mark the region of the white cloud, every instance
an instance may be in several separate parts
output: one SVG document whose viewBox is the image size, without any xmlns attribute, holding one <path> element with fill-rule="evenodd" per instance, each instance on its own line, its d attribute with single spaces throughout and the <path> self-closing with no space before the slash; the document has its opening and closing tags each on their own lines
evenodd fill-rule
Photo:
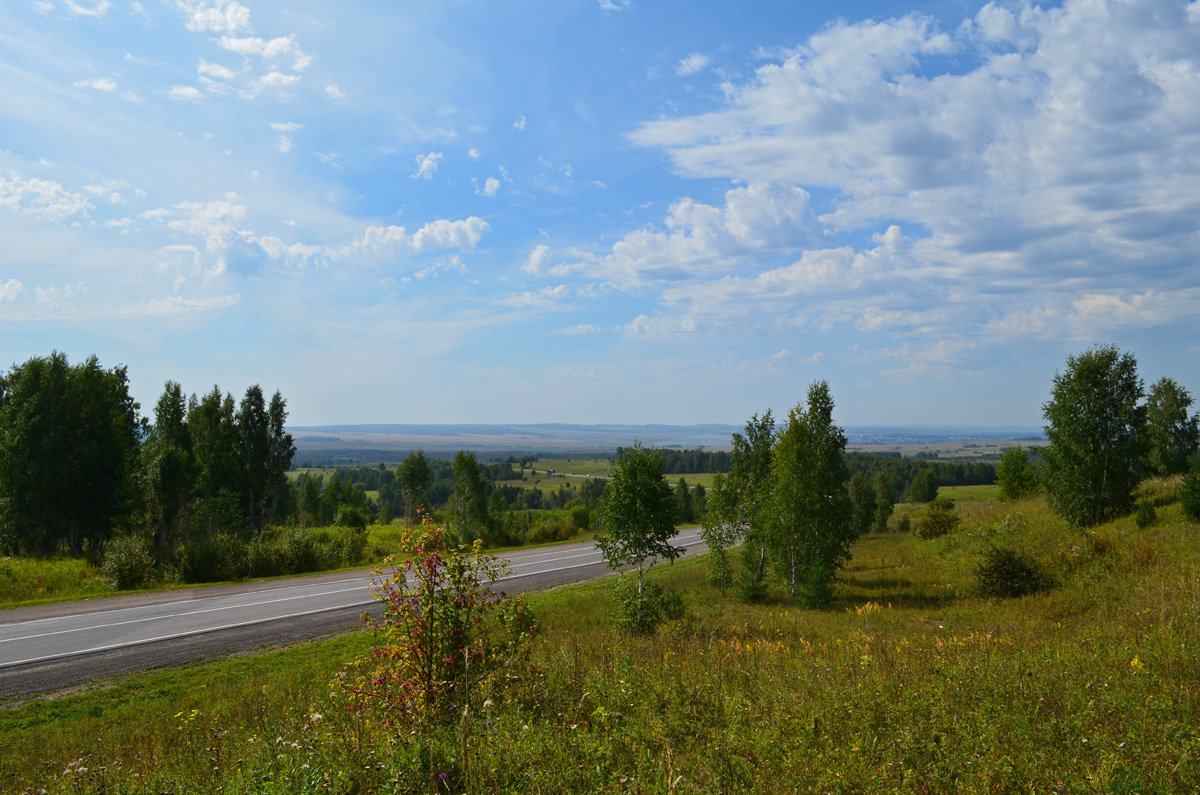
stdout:
<svg viewBox="0 0 1200 795">
<path fill-rule="evenodd" d="M 90 6 L 85 6 L 72 1 L 73 0 L 67 0 L 66 5 L 67 9 L 71 15 L 76 17 L 83 16 L 96 18 L 105 15 L 111 7 L 111 3 L 106 0 L 100 0 L 94 3 Z"/>
<path fill-rule="evenodd" d="M 91 78 L 77 81 L 73 84 L 77 87 L 84 87 L 93 89 L 104 92 L 112 92 L 118 87 L 116 82 L 110 79 L 104 78 Z"/>
<path fill-rule="evenodd" d="M 302 128 L 301 124 L 293 122 L 287 122 L 285 123 L 271 123 L 269 127 L 278 132 L 290 132 L 298 130 Z"/>
<path fill-rule="evenodd" d="M 429 248 L 442 249 L 455 248 L 472 250 L 488 227 L 487 222 L 475 215 L 465 219 L 454 221 L 440 219 L 427 223 L 411 236 L 403 226 L 372 226 L 367 228 L 360 239 L 336 251 L 335 256 L 340 258 L 349 256 L 359 251 L 375 251 L 388 248 L 399 248 L 412 253 L 419 253 Z"/>
<path fill-rule="evenodd" d="M 521 269 L 525 272 L 534 275 L 540 275 L 545 273 L 545 264 L 550 248 L 546 245 L 537 245 L 530 254 Z"/>
<path fill-rule="evenodd" d="M 279 153 L 285 154 L 291 151 L 293 145 L 291 139 L 285 135 L 279 135 L 278 138 L 276 148 Z"/>
<path fill-rule="evenodd" d="M 294 36 L 276 37 L 268 40 L 258 37 L 243 37 L 223 36 L 220 40 L 220 47 L 243 56 L 257 56 L 267 59 L 272 59 L 298 52 Z"/>
<path fill-rule="evenodd" d="M 230 33 L 251 29 L 249 8 L 234 0 L 214 0 L 210 2 L 195 3 L 179 1 L 176 6 L 186 14 L 185 24 L 188 30 L 195 32 Z"/>
<path fill-rule="evenodd" d="M 523 132 L 526 128 L 526 117 L 521 113 L 513 123 L 513 128 Z"/>
<path fill-rule="evenodd" d="M 179 296 L 171 296 L 137 303 L 129 307 L 117 311 L 117 315 L 146 316 L 167 316 L 224 309 L 235 306 L 243 300 L 240 293 L 203 298 L 186 298 Z"/>
<path fill-rule="evenodd" d="M 200 101 L 203 97 L 203 93 L 198 89 L 192 86 L 174 86 L 169 90 L 168 95 L 170 99 L 177 101 Z"/>
<path fill-rule="evenodd" d="M 694 334 L 700 329 L 696 318 L 689 316 L 683 317 L 661 316 L 650 317 L 644 314 L 640 314 L 622 329 L 628 336 L 652 339 L 663 339 Z"/>
<path fill-rule="evenodd" d="M 625 287 L 655 281 L 683 281 L 707 275 L 725 273 L 735 268 L 746 255 L 798 249 L 821 239 L 822 233 L 812 212 L 809 194 L 801 188 L 777 184 L 754 184 L 726 191 L 723 208 L 686 198 L 673 203 L 664 221 L 666 230 L 642 229 L 627 234 L 613 246 L 610 254 L 596 263 L 592 270 Z"/>
<path fill-rule="evenodd" d="M 417 155 L 414 159 L 417 165 L 417 169 L 411 175 L 412 178 L 430 179 L 436 171 L 443 158 L 443 154 L 439 152 L 432 152 L 422 155 Z"/>
<path fill-rule="evenodd" d="M 513 308 L 524 309 L 530 308 L 553 309 L 562 309 L 561 302 L 569 295 L 569 288 L 565 285 L 552 286 L 535 291 L 528 291 L 521 293 L 508 295 L 498 300 L 499 304 Z"/>
<path fill-rule="evenodd" d="M 426 267 L 414 272 L 411 276 L 404 279 L 405 283 L 414 280 L 420 281 L 430 278 L 437 278 L 439 274 L 446 272 L 455 272 L 464 274 L 468 272 L 465 264 L 459 255 L 455 255 L 446 260 L 435 262 Z"/>
<path fill-rule="evenodd" d="M 43 288 L 39 286 L 35 287 L 36 300 L 40 303 L 49 303 L 56 304 L 64 301 L 69 298 L 86 295 L 88 291 L 87 285 L 81 281 L 77 283 Z"/>
<path fill-rule="evenodd" d="M 565 335 L 575 335 L 599 333 L 605 330 L 592 324 L 579 324 L 577 325 L 561 329 L 555 333 Z"/>
<path fill-rule="evenodd" d="M 22 282 L 14 278 L 10 278 L 7 282 L 0 282 L 0 302 L 12 302 L 23 292 L 24 288 Z"/>
<path fill-rule="evenodd" d="M 711 58 L 705 55 L 698 53 L 693 53 L 682 59 L 676 64 L 675 69 L 676 74 L 680 76 L 689 76 L 698 73 L 708 66 L 711 62 Z"/>
<path fill-rule="evenodd" d="M 298 75 L 281 73 L 283 72 L 273 71 L 255 80 L 255 84 L 259 89 L 277 88 L 281 88 L 293 85 L 300 81 L 301 77 Z"/>
<path fill-rule="evenodd" d="M 325 91 L 328 96 L 334 99 L 340 99 L 345 98 L 345 95 L 336 84 L 329 84 L 325 86 Z"/>
<path fill-rule="evenodd" d="M 0 207 L 49 222 L 61 222 L 77 216 L 82 216 L 95 207 L 83 195 L 68 191 L 59 183 L 38 178 L 25 178 L 11 172 L 8 176 L 0 176 Z"/>
<path fill-rule="evenodd" d="M 603 11 L 609 12 L 620 11 L 628 8 L 631 4 L 632 0 L 598 0 L 599 6 Z"/>
<path fill-rule="evenodd" d="M 474 160 L 477 160 L 482 156 L 479 150 L 475 148 L 471 148 L 468 152 L 469 157 Z"/>
<path fill-rule="evenodd" d="M 488 196 L 489 197 L 495 197 L 500 187 L 500 181 L 493 177 L 488 177 L 485 182 L 482 188 L 477 188 L 476 193 Z"/>
<path fill-rule="evenodd" d="M 226 81 L 231 81 L 236 78 L 237 73 L 231 69 L 223 65 L 209 62 L 202 58 L 198 60 L 197 71 L 199 75 L 217 80 Z"/>
</svg>

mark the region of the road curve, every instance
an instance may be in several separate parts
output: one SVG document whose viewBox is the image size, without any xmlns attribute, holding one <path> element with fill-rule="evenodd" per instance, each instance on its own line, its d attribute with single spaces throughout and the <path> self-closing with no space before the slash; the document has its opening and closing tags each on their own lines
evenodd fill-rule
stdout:
<svg viewBox="0 0 1200 795">
<path fill-rule="evenodd" d="M 378 610 L 368 570 L 293 578 L 262 583 L 219 586 L 0 611 L 0 700 L 68 687 L 127 672 L 208 659 L 336 634 L 361 626 L 361 613 Z M 514 594 L 590 579 L 610 573 L 592 541 L 509 552 L 509 573 L 496 584 L 500 589 Z M 673 542 L 691 552 L 704 549 L 696 527 L 682 530 Z"/>
</svg>

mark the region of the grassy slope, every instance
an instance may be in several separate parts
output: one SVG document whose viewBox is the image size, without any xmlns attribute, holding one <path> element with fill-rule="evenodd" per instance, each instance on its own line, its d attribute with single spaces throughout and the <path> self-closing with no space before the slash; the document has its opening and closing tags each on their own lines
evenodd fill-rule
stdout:
<svg viewBox="0 0 1200 795">
<path fill-rule="evenodd" d="M 1162 506 L 1159 524 L 1139 532 L 1127 518 L 1085 534 L 1069 531 L 1037 499 L 1012 506 L 981 502 L 960 505 L 963 530 L 932 542 L 894 534 L 862 538 L 827 610 L 800 610 L 783 602 L 754 606 L 719 598 L 704 580 L 705 560 L 654 569 L 658 580 L 683 590 L 689 614 L 648 639 L 615 638 L 607 622 L 610 586 L 602 582 L 540 595 L 532 601 L 543 627 L 535 668 L 520 677 L 487 709 L 433 737 L 435 765 L 456 792 L 467 786 L 461 757 L 465 739 L 476 791 L 1012 791 L 1183 792 L 1200 787 L 1200 528 L 1182 519 L 1177 503 Z M 336 708 L 328 683 L 344 660 L 367 648 L 361 636 L 188 669 L 124 677 L 105 690 L 0 711 L 0 789 L 97 790 L 318 791 L 355 787 L 419 792 L 425 785 L 429 746 L 406 728 L 367 728 Z M 1036 556 L 1059 580 L 1049 593 L 996 603 L 974 595 L 972 569 L 989 544 L 1020 546 Z"/>
</svg>

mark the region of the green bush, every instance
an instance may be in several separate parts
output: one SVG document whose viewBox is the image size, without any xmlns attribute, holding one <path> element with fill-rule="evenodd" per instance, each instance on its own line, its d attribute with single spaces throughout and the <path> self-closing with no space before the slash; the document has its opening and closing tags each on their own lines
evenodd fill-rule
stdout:
<svg viewBox="0 0 1200 795">
<path fill-rule="evenodd" d="M 215 582 L 240 579 L 244 575 L 246 567 L 245 548 L 233 534 L 221 533 L 213 536 L 195 538 L 186 542 L 179 547 L 177 554 L 177 560 L 181 581 L 189 583 Z"/>
<path fill-rule="evenodd" d="M 976 567 L 975 574 L 979 590 L 986 596 L 1005 598 L 1017 597 L 1043 590 L 1049 586 L 1049 579 L 1041 565 L 1031 556 L 1019 550 L 991 547 L 985 555 L 985 559 Z"/>
<path fill-rule="evenodd" d="M 911 532 L 911 518 L 905 513 L 897 522 L 896 531 L 902 533 L 906 533 Z"/>
<path fill-rule="evenodd" d="M 1194 521 L 1200 521 L 1200 456 L 1198 456 L 1190 471 L 1184 478 L 1181 497 L 1181 502 L 1185 513 Z"/>
<path fill-rule="evenodd" d="M 959 525 L 960 519 L 954 511 L 954 501 L 946 498 L 936 498 L 929 505 L 927 510 L 917 523 L 917 533 L 919 537 L 928 539 L 943 536 L 955 531 Z"/>
<path fill-rule="evenodd" d="M 1157 520 L 1157 514 L 1154 506 L 1152 502 L 1148 500 L 1142 500 L 1138 505 L 1135 515 L 1135 524 L 1140 529 L 1145 529 L 1154 524 Z"/>
<path fill-rule="evenodd" d="M 153 578 L 155 573 L 155 560 L 148 544 L 144 539 L 131 536 L 113 538 L 105 544 L 103 559 L 101 565 L 101 578 L 115 590 L 129 590 L 139 588 Z"/>
<path fill-rule="evenodd" d="M 645 583 L 641 596 L 638 595 L 636 578 L 629 576 L 621 576 L 615 584 L 616 609 L 613 616 L 613 622 L 617 629 L 631 635 L 651 635 L 659 625 L 668 620 L 677 620 L 683 617 L 684 611 L 682 596 L 675 590 L 666 590 L 654 583 Z"/>
</svg>

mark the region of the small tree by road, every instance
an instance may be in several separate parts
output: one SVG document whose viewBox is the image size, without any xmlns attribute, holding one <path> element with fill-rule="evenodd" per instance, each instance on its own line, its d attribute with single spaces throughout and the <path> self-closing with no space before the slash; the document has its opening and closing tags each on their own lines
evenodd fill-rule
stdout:
<svg viewBox="0 0 1200 795">
<path fill-rule="evenodd" d="M 657 622 L 661 593 L 649 593 L 644 581 L 644 571 L 660 558 L 672 561 L 681 555 L 684 549 L 670 543 L 676 532 L 675 523 L 678 513 L 678 502 L 664 478 L 661 458 L 658 453 L 636 444 L 633 448 L 626 449 L 616 464 L 600 509 L 600 522 L 605 535 L 596 542 L 610 568 L 632 565 L 637 566 L 637 589 L 635 597 L 622 605 L 622 622 L 636 631 L 650 631 Z"/>
</svg>

